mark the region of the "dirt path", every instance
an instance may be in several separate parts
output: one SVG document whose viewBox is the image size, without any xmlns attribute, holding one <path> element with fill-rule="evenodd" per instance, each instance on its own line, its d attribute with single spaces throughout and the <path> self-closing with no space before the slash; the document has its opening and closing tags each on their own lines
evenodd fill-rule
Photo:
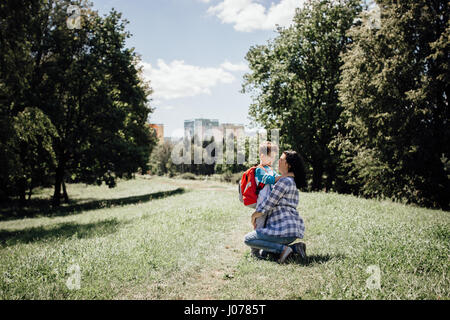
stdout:
<svg viewBox="0 0 450 320">
<path fill-rule="evenodd" d="M 150 282 L 139 288 L 131 287 L 124 290 L 118 299 L 156 300 L 158 299 L 193 300 L 217 300 L 222 299 L 222 289 L 235 274 L 237 265 L 248 248 L 243 241 L 244 234 L 250 229 L 245 224 L 244 219 L 240 219 L 240 221 L 236 221 L 235 230 L 224 236 L 225 241 L 212 250 L 212 254 L 208 258 L 208 264 L 190 271 L 187 274 L 183 272 L 178 272 L 169 275 L 163 280 Z M 245 219 L 246 223 L 249 220 Z"/>
<path fill-rule="evenodd" d="M 227 235 L 225 243 L 219 245 L 214 256 L 215 260 L 215 263 L 202 270 L 197 276 L 192 279 L 189 286 L 187 286 L 186 290 L 189 294 L 181 298 L 183 299 L 198 299 L 203 300 L 218 299 L 222 299 L 222 287 L 226 285 L 228 280 L 234 276 L 237 265 L 247 249 L 249 248 L 243 242 L 244 235 L 246 231 L 240 230 Z"/>
<path fill-rule="evenodd" d="M 248 248 L 244 243 L 243 239 L 245 234 L 250 231 L 250 218 L 244 214 L 238 217 L 229 228 L 228 233 L 219 237 L 221 239 L 211 251 L 207 258 L 208 262 L 205 266 L 200 266 L 184 271 L 176 272 L 169 275 L 163 280 L 150 282 L 139 288 L 131 287 L 123 291 L 119 299 L 178 299 L 183 300 L 190 299 L 199 300 L 222 299 L 221 290 L 233 276 L 235 274 L 237 265 Z M 199 190 L 223 192 L 237 192 L 237 188 L 230 184 L 210 181 L 210 184 L 206 187 L 204 181 L 192 180 L 174 180 L 170 182 L 171 186 L 188 190 Z M 166 184 L 170 185 L 164 182 L 160 182 Z"/>
</svg>

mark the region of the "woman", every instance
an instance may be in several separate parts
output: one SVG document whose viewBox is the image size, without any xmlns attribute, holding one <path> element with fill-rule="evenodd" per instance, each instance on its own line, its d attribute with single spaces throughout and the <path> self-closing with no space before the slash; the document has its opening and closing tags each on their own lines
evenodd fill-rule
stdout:
<svg viewBox="0 0 450 320">
<path fill-rule="evenodd" d="M 256 229 L 255 223 L 256 218 L 267 214 L 266 226 L 262 228 L 259 228 L 245 236 L 245 243 L 252 248 L 257 248 L 269 252 L 281 254 L 278 263 L 283 263 L 289 255 L 293 252 L 300 254 L 302 258 L 306 258 L 306 247 L 304 243 L 298 243 L 288 246 L 298 238 L 303 238 L 305 228 L 303 220 L 299 215 L 296 209 L 298 204 L 299 196 L 298 189 L 306 186 L 305 172 L 304 163 L 300 155 L 294 151 L 284 151 L 278 162 L 279 172 L 284 176 L 275 185 L 269 196 L 257 206 L 256 211 L 252 216 L 252 223 Z"/>
</svg>

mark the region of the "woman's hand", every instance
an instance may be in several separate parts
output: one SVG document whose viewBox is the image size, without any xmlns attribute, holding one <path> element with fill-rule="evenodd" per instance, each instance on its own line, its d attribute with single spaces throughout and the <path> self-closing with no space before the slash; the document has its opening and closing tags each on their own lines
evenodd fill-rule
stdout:
<svg viewBox="0 0 450 320">
<path fill-rule="evenodd" d="M 254 229 L 256 229 L 256 219 L 262 216 L 264 214 L 260 212 L 256 212 L 256 211 L 252 214 L 251 218 L 251 222 L 253 226 Z"/>
</svg>

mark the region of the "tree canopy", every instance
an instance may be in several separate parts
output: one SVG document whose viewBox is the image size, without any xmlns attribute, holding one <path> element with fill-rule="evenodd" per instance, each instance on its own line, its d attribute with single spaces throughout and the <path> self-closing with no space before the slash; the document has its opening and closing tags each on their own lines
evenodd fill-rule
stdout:
<svg viewBox="0 0 450 320">
<path fill-rule="evenodd" d="M 52 132 L 35 131 L 35 135 L 43 134 L 52 141 L 50 151 L 47 144 L 37 145 L 28 144 L 27 148 L 34 148 L 36 154 L 51 153 L 55 162 L 45 160 L 55 187 L 54 204 L 59 205 L 61 188 L 66 180 L 100 184 L 104 182 L 113 188 L 117 177 L 130 178 L 138 169 L 146 171 L 148 158 L 155 141 L 145 123 L 152 109 L 148 104 L 148 97 L 152 92 L 148 84 L 143 79 L 139 66 L 139 56 L 131 49 L 125 47 L 125 41 L 131 34 L 125 30 L 127 21 L 121 18 L 121 14 L 114 10 L 101 18 L 88 1 L 53 1 L 49 0 L 17 1 L 8 0 L 1 3 L 0 60 L 0 107 L 1 121 L 7 126 L 2 130 L 1 161 L 7 164 L 1 168 L 0 178 L 10 184 L 17 172 L 16 167 L 22 164 L 13 148 L 20 132 L 12 124 L 11 120 L 27 108 L 35 108 L 39 117 L 30 120 L 51 124 Z M 83 10 L 79 28 L 69 28 L 67 22 L 69 6 L 75 4 Z M 11 195 L 4 189 L 4 195 Z"/>
<path fill-rule="evenodd" d="M 335 141 L 345 156 L 341 166 L 345 168 L 343 172 L 364 195 L 389 197 L 434 207 L 449 207 L 450 183 L 441 157 L 450 155 L 450 136 L 448 96 L 449 92 L 449 14 L 448 1 L 379 1 L 381 23 L 379 28 L 371 28 L 366 22 L 350 28 L 349 35 L 353 40 L 349 50 L 343 55 L 344 63 L 339 90 L 343 108 L 342 119 L 346 129 Z"/>
<path fill-rule="evenodd" d="M 388 198 L 432 207 L 449 208 L 450 182 L 449 178 L 450 136 L 448 96 L 449 92 L 449 1 L 403 1 L 381 0 L 371 5 L 358 1 L 309 0 L 295 15 L 292 26 L 278 29 L 278 35 L 266 44 L 251 47 L 246 56 L 251 71 L 244 76 L 243 92 L 252 93 L 253 103 L 250 107 L 250 115 L 256 123 L 268 129 L 280 128 L 282 148 L 291 148 L 301 153 L 311 168 L 311 190 L 322 190 L 324 177 L 326 189 L 372 197 Z"/>
<path fill-rule="evenodd" d="M 243 92 L 252 92 L 254 102 L 250 107 L 250 116 L 258 123 L 268 129 L 273 128 L 281 128 L 281 142 L 287 146 L 299 151 L 312 168 L 312 189 L 319 190 L 323 187 L 322 176 L 325 172 L 329 176 L 327 184 L 329 188 L 335 172 L 335 164 L 330 154 L 328 145 L 339 129 L 336 125 L 341 109 L 336 86 L 339 82 L 342 63 L 341 53 L 346 50 L 350 40 L 346 35 L 361 7 L 358 1 L 344 1 L 338 2 L 330 1 L 306 1 L 303 8 L 297 11 L 290 28 L 278 28 L 278 36 L 267 44 L 251 47 L 246 57 L 251 71 L 244 76 Z"/>
</svg>

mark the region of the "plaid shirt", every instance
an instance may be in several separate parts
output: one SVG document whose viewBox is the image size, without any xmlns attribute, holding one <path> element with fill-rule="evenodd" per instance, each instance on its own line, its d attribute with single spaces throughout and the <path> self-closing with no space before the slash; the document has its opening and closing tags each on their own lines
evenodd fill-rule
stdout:
<svg viewBox="0 0 450 320">
<path fill-rule="evenodd" d="M 280 179 L 275 185 L 269 196 L 257 206 L 256 211 L 267 215 L 266 227 L 258 229 L 259 232 L 266 235 L 284 237 L 292 237 L 303 238 L 305 229 L 304 222 L 300 216 L 296 209 L 299 201 L 299 194 L 294 179 L 291 177 L 286 177 Z"/>
</svg>

